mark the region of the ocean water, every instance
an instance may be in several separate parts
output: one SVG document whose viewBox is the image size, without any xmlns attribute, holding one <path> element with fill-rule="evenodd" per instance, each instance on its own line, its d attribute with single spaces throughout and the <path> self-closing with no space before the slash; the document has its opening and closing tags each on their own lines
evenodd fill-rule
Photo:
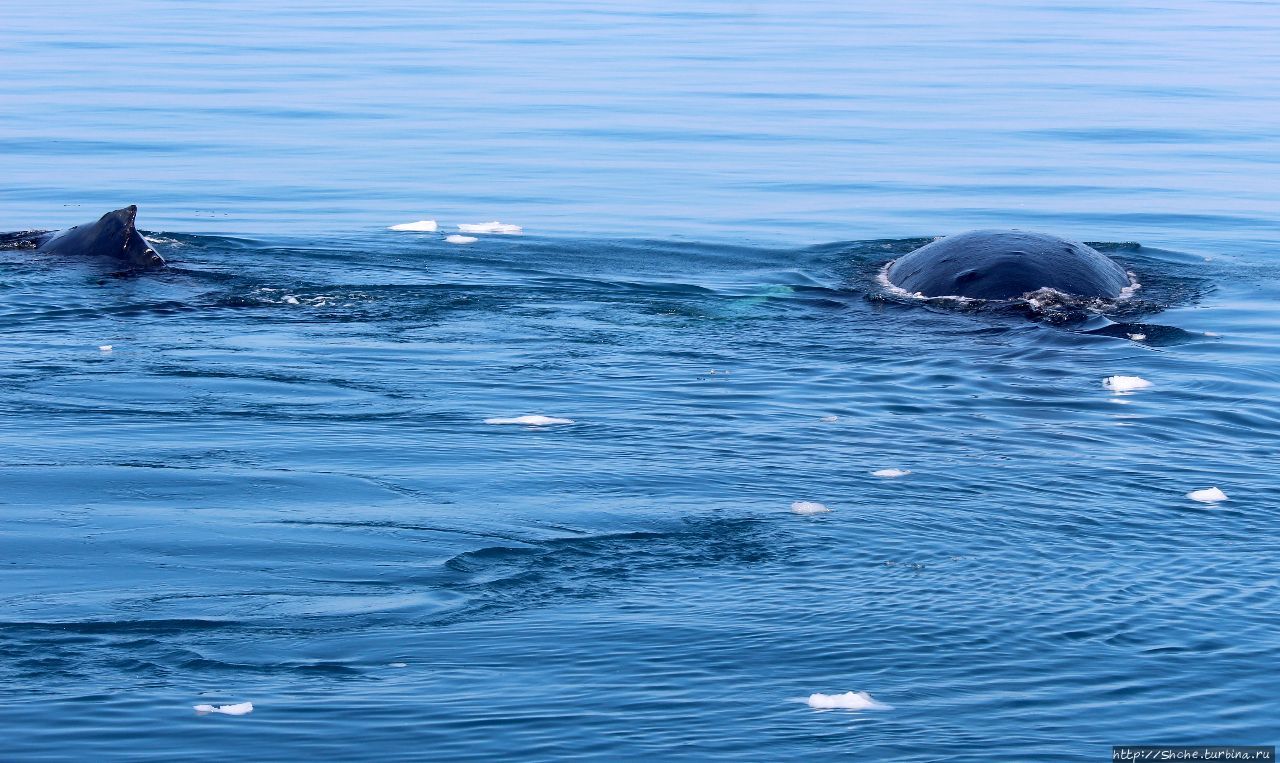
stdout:
<svg viewBox="0 0 1280 763">
<path fill-rule="evenodd" d="M 1278 5 L 1249 2 L 1012 3 L 970 4 L 499 2 L 452 4 L 47 3 L 6 8 L 0 52 L 0 231 L 63 228 L 132 202 L 170 268 L 140 275 L 5 245 L 0 265 L 0 760 L 781 760 L 823 756 L 892 761 L 1109 760 L 1111 744 L 1276 744 L 1280 545 L 1280 61 Z M 1122 305 L 999 309 L 911 300 L 877 283 L 883 264 L 939 235 L 990 226 L 1030 228 L 1093 242 L 1132 272 L 1142 287 Z M 815 710 L 806 697 L 863 690 L 892 709 Z M 521 224 L 524 233 L 447 244 L 458 223 Z M 193 705 L 253 702 L 249 715 L 196 714 Z M 437 218 L 440 233 L 392 232 L 388 225 Z M 1139 376 L 1151 386 L 1124 391 L 1103 386 L 1109 376 Z M 485 422 L 530 414 L 568 420 L 539 426 Z M 1214 486 L 1229 500 L 1202 504 L 1186 494 Z M 830 512 L 795 514 L 796 501 L 822 502 Z"/>
</svg>

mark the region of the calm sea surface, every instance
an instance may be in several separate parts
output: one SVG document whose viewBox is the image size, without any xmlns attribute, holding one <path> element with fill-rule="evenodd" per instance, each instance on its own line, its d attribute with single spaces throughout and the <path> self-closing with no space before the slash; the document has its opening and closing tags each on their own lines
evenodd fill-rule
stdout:
<svg viewBox="0 0 1280 763">
<path fill-rule="evenodd" d="M 120 278 L 105 265 L 0 249 L 0 761 L 169 760 L 668 760 L 1107 761 L 1112 743 L 1278 743 L 1280 735 L 1280 7 L 1273 2 L 798 2 L 90 3 L 6 4 L 0 46 L 0 231 L 67 227 L 131 202 L 171 268 Z M 1143 284 L 1131 301 L 1080 315 L 922 304 L 887 293 L 875 280 L 882 265 L 931 238 L 977 227 L 1025 227 L 1098 243 Z M 864 690 L 893 709 L 815 711 L 806 697 Z M 525 233 L 449 244 L 458 223 L 522 224 Z M 253 702 L 250 715 L 196 715 L 193 705 Z M 1102 385 L 1110 375 L 1140 376 L 1152 385 L 1122 395 Z M 485 423 L 532 413 L 573 421 L 542 427 Z M 387 226 L 433 217 L 441 233 L 389 232 Z M 1213 486 L 1230 500 L 1205 505 L 1185 494 Z M 798 516 L 793 501 L 821 501 L 831 512 Z"/>
</svg>

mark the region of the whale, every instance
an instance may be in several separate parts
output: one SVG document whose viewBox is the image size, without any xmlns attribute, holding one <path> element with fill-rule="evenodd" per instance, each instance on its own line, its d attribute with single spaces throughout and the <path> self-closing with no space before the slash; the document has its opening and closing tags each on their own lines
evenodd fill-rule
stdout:
<svg viewBox="0 0 1280 763">
<path fill-rule="evenodd" d="M 908 292 L 929 297 L 961 297 L 986 300 L 1012 300 L 1045 288 L 1076 297 L 1116 299 L 1131 285 L 1128 274 L 1118 263 L 1086 244 L 1045 234 L 1015 230 L 976 230 L 942 238 L 912 251 L 891 263 L 885 273 L 889 283 Z"/>
<path fill-rule="evenodd" d="M 35 241 L 37 252 L 49 254 L 96 257 L 108 258 L 132 269 L 149 269 L 163 267 L 166 261 L 136 228 L 137 205 L 132 205 L 104 214 L 98 221 L 42 234 Z"/>
</svg>

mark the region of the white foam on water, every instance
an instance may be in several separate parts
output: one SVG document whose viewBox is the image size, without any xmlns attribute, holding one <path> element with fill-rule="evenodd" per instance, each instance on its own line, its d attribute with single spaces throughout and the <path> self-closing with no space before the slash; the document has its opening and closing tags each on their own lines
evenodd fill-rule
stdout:
<svg viewBox="0 0 1280 763">
<path fill-rule="evenodd" d="M 1103 381 L 1103 386 L 1115 392 L 1124 392 L 1152 387 L 1153 383 L 1141 377 L 1117 375 L 1105 378 Z"/>
<path fill-rule="evenodd" d="M 1219 337 L 1220 335 L 1219 333 L 1213 332 L 1204 332 L 1204 336 L 1209 337 Z"/>
<path fill-rule="evenodd" d="M 540 415 L 524 415 L 524 416 L 505 418 L 499 417 L 484 419 L 484 423 L 494 425 L 513 425 L 542 426 L 562 424 L 571 424 L 575 423 L 573 419 L 552 417 Z"/>
<path fill-rule="evenodd" d="M 1076 299 L 1069 294 L 1050 287 L 1043 287 L 1032 292 L 1027 293 L 1024 297 L 1029 306 L 1037 310 L 1042 310 L 1047 307 L 1053 307 L 1061 305 L 1071 304 Z"/>
<path fill-rule="evenodd" d="M 446 236 L 445 241 L 454 244 L 469 244 L 478 241 L 476 237 L 453 234 Z"/>
<path fill-rule="evenodd" d="M 404 668 L 408 667 L 408 664 L 403 662 L 393 662 L 389 663 L 389 667 L 398 668 Z"/>
<path fill-rule="evenodd" d="M 891 706 L 874 700 L 867 692 L 850 692 L 830 695 L 819 693 L 811 694 L 807 699 L 807 703 L 811 708 L 820 709 L 873 710 L 891 710 Z"/>
<path fill-rule="evenodd" d="M 1192 491 L 1185 495 L 1189 499 L 1203 503 L 1215 503 L 1229 500 L 1228 496 L 1220 489 L 1215 487 Z"/>
<path fill-rule="evenodd" d="M 1128 334 L 1128 338 L 1133 341 L 1141 341 L 1146 339 L 1148 337 L 1144 334 L 1140 333 L 1135 333 L 1133 334 Z"/>
<path fill-rule="evenodd" d="M 899 297 L 923 300 L 927 298 L 922 292 L 910 292 L 892 283 L 888 277 L 888 272 L 896 260 L 886 263 L 878 273 L 876 279 L 878 284 L 887 291 L 892 294 Z"/>
<path fill-rule="evenodd" d="M 111 353 L 113 350 L 113 345 L 102 345 L 97 348 L 103 353 Z"/>
<path fill-rule="evenodd" d="M 895 468 L 885 468 L 871 472 L 872 476 L 884 478 L 896 478 L 908 475 L 912 473 L 910 470 L 906 470 Z"/>
<path fill-rule="evenodd" d="M 299 300 L 296 296 L 290 295 L 286 295 L 283 299 L 284 304 L 296 305 L 301 304 Z"/>
<path fill-rule="evenodd" d="M 791 511 L 796 514 L 803 515 L 811 515 L 823 513 L 828 513 L 832 511 L 830 508 L 819 502 L 805 501 L 798 501 L 791 504 Z"/>
<path fill-rule="evenodd" d="M 245 702 L 241 703 L 217 706 L 205 704 L 192 706 L 198 714 L 207 714 L 212 713 L 236 716 L 245 715 L 251 713 L 255 706 L 250 702 Z"/>
<path fill-rule="evenodd" d="M 463 233 L 515 234 L 522 232 L 522 227 L 510 224 L 506 224 L 496 221 L 476 224 L 460 224 L 457 226 L 459 231 Z"/>
<path fill-rule="evenodd" d="M 833 423 L 839 421 L 839 416 L 833 415 L 821 417 L 820 421 L 824 423 Z"/>
<path fill-rule="evenodd" d="M 1125 272 L 1129 278 L 1130 282 L 1128 286 L 1122 288 L 1117 299 L 1123 301 L 1132 298 L 1136 292 L 1142 288 L 1142 284 L 1138 281 L 1135 273 L 1131 271 Z"/>
<path fill-rule="evenodd" d="M 421 220 L 418 221 L 390 226 L 389 230 L 398 231 L 429 232 L 435 232 L 439 229 L 436 220 Z"/>
</svg>

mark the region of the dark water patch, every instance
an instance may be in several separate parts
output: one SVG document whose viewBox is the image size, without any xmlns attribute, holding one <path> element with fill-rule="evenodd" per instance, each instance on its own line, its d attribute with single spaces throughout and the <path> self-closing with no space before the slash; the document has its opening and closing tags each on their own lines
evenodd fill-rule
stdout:
<svg viewBox="0 0 1280 763">
<path fill-rule="evenodd" d="M 179 619 L 175 620 L 116 620 L 69 622 L 0 622 L 0 628 L 18 633 L 25 632 L 31 633 L 91 635 L 139 634 L 150 635 L 171 635 L 184 633 L 238 627 L 238 622 L 195 619 Z"/>
<path fill-rule="evenodd" d="M 770 543 L 771 525 L 753 519 L 689 518 L 679 530 L 663 532 L 639 532 L 552 539 L 520 547 L 496 546 L 463 553 L 446 561 L 444 567 L 453 574 L 442 581 L 442 587 L 466 593 L 470 600 L 464 609 L 435 620 L 439 623 L 494 616 L 515 609 L 550 605 L 560 601 L 605 597 L 634 578 L 660 571 L 677 572 L 702 568 L 754 565 L 775 559 L 777 547 Z"/>
<path fill-rule="evenodd" d="M 1207 337 L 1203 334 L 1191 332 L 1175 327 L 1149 323 L 1133 322 L 1135 323 L 1112 323 L 1103 327 L 1085 329 L 1085 333 L 1094 335 L 1107 336 L 1124 339 L 1154 347 L 1165 347 L 1201 341 L 1213 341 L 1214 337 Z"/>
</svg>

